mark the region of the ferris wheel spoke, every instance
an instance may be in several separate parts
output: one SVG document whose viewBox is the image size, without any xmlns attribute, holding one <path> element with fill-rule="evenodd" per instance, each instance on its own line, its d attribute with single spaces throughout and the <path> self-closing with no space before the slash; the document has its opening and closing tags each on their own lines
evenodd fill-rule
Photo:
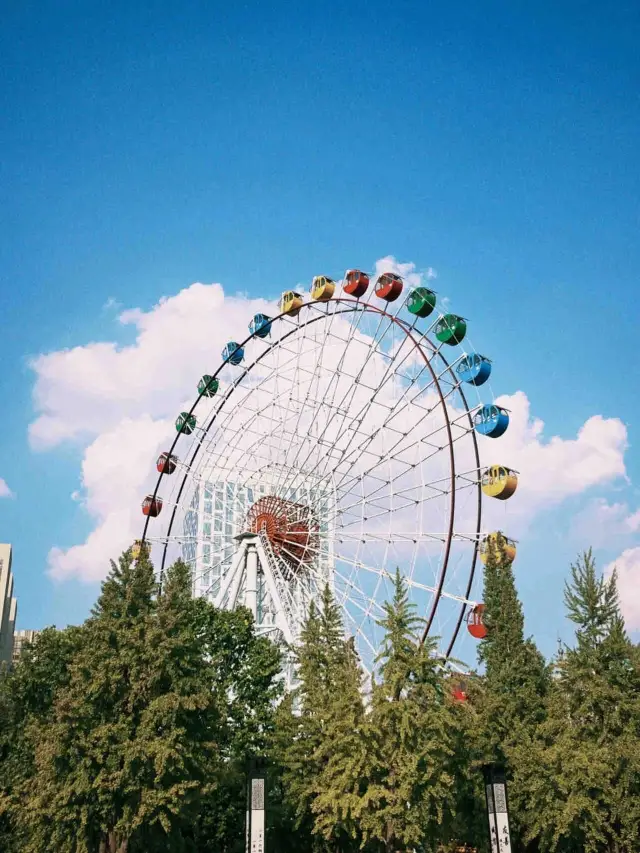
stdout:
<svg viewBox="0 0 640 853">
<path fill-rule="evenodd" d="M 381 466 L 390 462 L 401 461 L 391 450 L 384 455 L 376 458 L 373 465 L 357 475 L 351 475 L 351 483 L 356 482 L 370 475 Z M 429 446 L 430 443 L 426 441 L 426 437 L 418 437 L 410 444 L 402 448 L 401 452 L 407 452 L 423 444 Z M 461 439 L 474 432 L 471 427 L 469 429 L 460 431 L 455 437 L 452 436 L 451 443 L 454 444 Z M 443 450 L 443 446 L 437 445 L 431 445 L 433 451 L 427 456 L 422 458 L 422 463 L 426 462 L 432 457 Z M 345 472 L 340 480 L 336 480 L 336 488 L 340 490 L 345 487 L 345 483 L 350 483 L 347 479 L 350 472 Z M 434 434 L 440 430 L 433 431 Z"/>
<path fill-rule="evenodd" d="M 369 565 L 363 561 L 355 560 L 347 555 L 341 554 L 338 559 L 355 567 L 375 576 L 384 578 L 393 584 L 394 579 L 393 575 L 385 569 L 376 568 Z M 415 589 L 435 595 L 439 592 L 437 585 L 428 585 L 410 578 L 406 578 L 406 582 L 409 587 Z M 449 600 L 462 604 L 473 606 L 477 603 L 464 596 L 452 593 L 444 589 L 438 593 L 443 597 Z"/>
<path fill-rule="evenodd" d="M 393 405 L 388 407 L 388 413 L 376 432 L 367 436 L 370 444 L 378 434 L 390 428 L 391 422 L 399 413 L 399 406 L 408 402 L 420 408 L 417 402 L 418 397 L 425 395 L 433 388 L 438 387 L 444 374 L 451 371 L 451 367 L 447 365 L 437 376 L 432 369 L 430 358 L 425 360 L 417 376 L 408 377 L 409 385 L 402 394 L 397 397 Z M 372 405 L 380 402 L 375 399 L 384 386 L 384 378 L 375 389 L 367 405 L 352 416 L 347 427 L 340 432 L 336 441 L 339 443 L 344 434 L 349 434 L 350 440 L 343 452 L 342 456 L 347 458 L 355 439 L 356 431 L 352 429 L 354 423 L 358 424 L 365 421 Z M 418 385 L 417 391 L 413 397 L 409 397 L 409 392 L 425 372 L 429 374 L 430 380 L 426 385 Z M 414 348 L 405 355 L 402 363 L 413 355 L 418 345 L 414 342 Z M 443 403 L 459 384 L 444 395 L 439 391 Z M 425 414 L 428 415 L 438 407 L 435 405 L 426 410 Z M 361 452 L 363 448 L 359 445 L 356 452 Z M 434 355 L 439 354 L 439 350 L 435 350 Z"/>
<path fill-rule="evenodd" d="M 329 428 L 334 421 L 336 413 L 341 411 L 345 412 L 345 404 L 348 397 L 354 395 L 361 378 L 364 374 L 372 355 L 378 351 L 376 343 L 376 338 L 386 319 L 388 320 L 387 327 L 393 324 L 393 318 L 389 319 L 387 315 L 381 314 L 379 318 L 377 327 L 372 337 L 372 345 L 368 346 L 364 360 L 358 372 L 344 394 L 337 408 L 325 424 L 323 432 L 319 438 L 323 440 Z M 355 328 L 353 328 L 343 349 L 343 353 L 339 367 L 342 367 L 349 353 L 349 348 L 355 334 Z M 340 371 L 336 370 L 334 375 L 338 375 Z M 299 467 L 304 468 L 304 463 Z"/>
<path fill-rule="evenodd" d="M 349 353 L 349 349 L 364 315 L 362 312 L 357 316 L 356 323 L 348 323 L 348 332 L 346 341 L 342 340 L 343 347 L 337 369 L 332 371 L 325 399 L 325 405 L 332 413 L 325 424 L 322 433 L 317 436 L 317 441 L 321 443 L 331 423 L 344 404 L 349 392 L 349 388 L 338 404 L 335 402 L 340 380 L 344 376 L 343 371 Z M 313 452 L 313 447 L 305 459 L 300 459 L 300 450 L 299 447 L 293 459 L 293 465 L 303 472 L 309 463 L 309 459 Z M 321 360 L 319 366 L 324 367 Z M 356 388 L 354 383 L 350 388 Z M 318 371 L 318 378 L 322 374 Z M 321 348 L 321 353 L 325 352 Z"/>
</svg>

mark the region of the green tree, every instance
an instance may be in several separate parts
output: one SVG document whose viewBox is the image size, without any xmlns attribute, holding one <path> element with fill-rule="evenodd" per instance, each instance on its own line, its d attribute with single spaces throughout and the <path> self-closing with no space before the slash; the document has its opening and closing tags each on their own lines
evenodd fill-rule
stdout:
<svg viewBox="0 0 640 853">
<path fill-rule="evenodd" d="M 530 746 L 545 715 L 545 699 L 550 683 L 549 667 L 532 638 L 525 638 L 523 609 L 517 593 L 512 563 L 505 554 L 503 536 L 498 536 L 496 544 L 490 543 L 484 571 L 483 601 L 485 605 L 484 621 L 487 628 L 487 636 L 479 642 L 478 658 L 485 671 L 477 701 L 477 726 L 470 739 L 473 772 L 480 780 L 482 764 L 495 762 L 505 765 L 510 786 L 511 813 L 510 818 L 512 837 L 516 846 L 524 849 L 525 826 L 522 813 L 526 809 L 525 792 L 520 780 L 523 763 L 530 764 Z M 479 786 L 474 815 L 485 811 L 483 789 Z"/>
<path fill-rule="evenodd" d="M 355 831 L 349 796 L 357 782 L 355 770 L 346 768 L 340 759 L 348 742 L 354 752 L 351 759 L 355 767 L 362 747 L 358 725 L 364 713 L 360 687 L 361 675 L 353 643 L 345 638 L 340 613 L 329 587 L 325 586 L 318 609 L 312 602 L 302 633 L 300 645 L 294 650 L 298 685 L 294 693 L 283 702 L 277 713 L 278 724 L 273 753 L 275 762 L 279 768 L 285 807 L 290 815 L 299 840 L 305 840 L 318 850 L 347 850 L 352 845 Z M 339 796 L 334 796 L 336 783 L 340 787 Z"/>
<path fill-rule="evenodd" d="M 86 622 L 84 641 L 71 664 L 69 682 L 56 696 L 49 721 L 32 725 L 29 735 L 34 744 L 36 773 L 24 784 L 22 822 L 30 837 L 24 853 L 46 850 L 111 853 L 131 853 L 136 849 L 153 849 L 171 841 L 171 849 L 180 850 L 182 831 L 197 814 L 198 791 L 204 783 L 204 768 L 209 766 L 216 749 L 212 736 L 222 713 L 206 681 L 206 665 L 193 630 L 193 610 L 188 573 L 181 562 L 170 569 L 164 594 L 158 603 L 153 569 L 145 553 L 134 563 L 128 551 L 113 568 L 90 619 Z"/>
<path fill-rule="evenodd" d="M 82 643 L 84 635 L 83 629 L 72 627 L 61 631 L 51 628 L 45 629 L 26 647 L 13 670 L 0 676 L 0 849 L 6 853 L 23 850 L 26 837 L 19 818 L 22 808 L 22 792 L 27 780 L 35 773 L 35 760 L 33 743 L 27 733 L 34 725 L 46 726 L 51 718 L 52 707 L 58 691 L 68 684 L 71 661 Z"/>
<path fill-rule="evenodd" d="M 590 549 L 571 567 L 571 581 L 566 585 L 565 596 L 568 616 L 576 625 L 576 643 L 573 648 L 563 647 L 556 662 L 555 673 L 547 704 L 547 716 L 522 767 L 522 786 L 527 789 L 523 805 L 528 826 L 528 838 L 537 839 L 543 853 L 631 853 L 637 851 L 640 831 L 640 670 L 635 649 L 627 637 L 619 610 L 615 574 L 609 580 L 599 577 Z"/>
<path fill-rule="evenodd" d="M 366 789 L 362 795 L 357 813 L 364 842 L 380 842 L 387 853 L 417 849 L 431 851 L 450 838 L 454 820 L 455 798 L 453 771 L 456 718 L 449 700 L 442 668 L 435 654 L 437 640 L 429 637 L 423 645 L 416 637 L 421 622 L 408 598 L 406 583 L 397 570 L 392 601 L 384 605 L 384 617 L 379 621 L 385 632 L 383 648 L 379 656 L 380 680 L 374 682 L 366 730 Z"/>
<path fill-rule="evenodd" d="M 247 608 L 239 608 L 233 611 L 217 610 L 200 598 L 193 602 L 197 610 L 197 633 L 208 668 L 212 691 L 219 706 L 224 708 L 224 725 L 220 722 L 216 731 L 219 753 L 209 765 L 207 771 L 209 778 L 215 782 L 203 790 L 200 798 L 198 818 L 194 820 L 190 836 L 195 850 L 209 853 L 213 850 L 228 853 L 244 851 L 246 800 L 246 768 L 249 759 L 264 757 L 271 746 L 274 735 L 274 720 L 276 704 L 282 693 L 281 652 L 268 638 L 256 636 L 252 614 Z M 273 837 L 288 839 L 286 828 L 288 814 L 282 812 L 278 798 L 278 776 L 270 770 L 267 839 L 270 845 Z"/>
<path fill-rule="evenodd" d="M 500 536 L 496 547 L 490 545 L 484 572 L 484 584 L 483 601 L 485 605 L 484 621 L 487 628 L 487 636 L 479 642 L 478 659 L 485 668 L 485 673 L 482 712 L 487 724 L 485 730 L 485 759 L 505 762 L 510 746 L 529 737 L 544 717 L 544 699 L 550 683 L 550 673 L 544 658 L 531 638 L 525 638 L 523 609 L 516 590 L 512 562 L 504 555 L 503 540 Z"/>
</svg>

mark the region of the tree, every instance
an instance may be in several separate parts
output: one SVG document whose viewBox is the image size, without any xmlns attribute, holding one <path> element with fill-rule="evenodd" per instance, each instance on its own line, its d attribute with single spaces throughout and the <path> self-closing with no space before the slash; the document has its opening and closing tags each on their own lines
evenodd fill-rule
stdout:
<svg viewBox="0 0 640 853">
<path fill-rule="evenodd" d="M 26 646 L 13 670 L 0 677 L 0 849 L 8 853 L 24 849 L 25 834 L 19 818 L 22 806 L 22 791 L 27 781 L 35 772 L 34 745 L 27 732 L 34 726 L 46 726 L 51 717 L 52 707 L 58 691 L 68 684 L 71 661 L 83 641 L 84 633 L 82 628 L 71 627 L 61 631 L 50 627 L 38 634 L 33 643 Z"/>
<path fill-rule="evenodd" d="M 571 580 L 566 586 L 565 601 L 569 618 L 576 624 L 576 643 L 573 648 L 563 647 L 556 662 L 555 675 L 547 704 L 547 718 L 541 725 L 527 764 L 523 764 L 522 781 L 527 795 L 523 805 L 528 826 L 528 837 L 538 840 L 541 851 L 559 853 L 629 853 L 636 851 L 640 832 L 640 754 L 637 746 L 640 741 L 640 670 L 634 648 L 626 635 L 618 604 L 615 573 L 607 580 L 598 576 L 590 549 L 571 567 Z"/>
<path fill-rule="evenodd" d="M 278 725 L 273 754 L 275 762 L 280 768 L 285 807 L 289 808 L 298 837 L 311 840 L 315 849 L 347 849 L 352 846 L 355 830 L 349 796 L 357 781 L 354 767 L 362 750 L 359 725 L 364 713 L 360 689 L 361 675 L 353 642 L 345 638 L 340 613 L 327 584 L 322 592 L 319 609 L 312 603 L 302 631 L 300 644 L 294 651 L 299 684 L 292 696 L 285 700 L 278 711 Z M 348 744 L 354 751 L 351 769 L 346 768 L 341 759 Z M 340 787 L 338 796 L 334 796 L 336 784 Z"/>
<path fill-rule="evenodd" d="M 484 588 L 483 599 L 485 606 L 484 620 L 488 630 L 486 638 L 479 642 L 478 661 L 485 666 L 483 714 L 487 724 L 485 728 L 485 758 L 490 761 L 505 761 L 511 745 L 529 737 L 544 716 L 544 700 L 549 684 L 549 671 L 545 661 L 532 639 L 524 637 L 524 618 L 522 608 L 516 589 L 512 562 L 505 556 L 503 538 L 499 536 L 496 548 L 490 543 L 484 573 Z"/>
<path fill-rule="evenodd" d="M 157 602 L 153 569 L 145 552 L 135 563 L 127 551 L 113 567 L 90 619 L 86 622 L 84 640 L 71 665 L 69 682 L 56 696 L 49 721 L 32 725 L 29 735 L 34 744 L 36 772 L 24 783 L 21 821 L 30 838 L 24 853 L 51 849 L 95 853 L 132 853 L 136 849 L 172 849 L 180 850 L 182 832 L 197 813 L 198 793 L 216 750 L 213 734 L 221 717 L 220 708 L 206 678 L 206 664 L 193 629 L 193 614 L 188 573 L 181 562 L 170 569 L 164 593 Z"/>
<path fill-rule="evenodd" d="M 398 570 L 395 577 L 393 600 L 384 605 L 384 615 L 379 623 L 385 632 L 385 640 L 377 662 L 380 666 L 380 680 L 374 682 L 366 730 L 366 785 L 357 810 L 363 841 L 381 843 L 386 853 L 416 849 L 435 850 L 441 842 L 449 839 L 455 808 L 453 769 L 453 745 L 456 720 L 445 688 L 443 672 L 435 653 L 437 640 L 429 637 L 423 645 L 417 638 L 417 629 L 421 622 L 415 615 L 415 607 L 409 602 L 406 584 Z"/>
</svg>

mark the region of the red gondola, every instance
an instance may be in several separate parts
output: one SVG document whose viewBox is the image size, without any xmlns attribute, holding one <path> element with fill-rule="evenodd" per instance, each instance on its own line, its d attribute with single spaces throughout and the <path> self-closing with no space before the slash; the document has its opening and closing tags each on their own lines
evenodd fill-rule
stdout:
<svg viewBox="0 0 640 853">
<path fill-rule="evenodd" d="M 460 682 L 454 685 L 452 692 L 452 696 L 455 701 L 463 702 L 467 701 L 468 697 L 466 691 L 465 693 L 464 687 Z"/>
<path fill-rule="evenodd" d="M 147 495 L 143 501 L 142 506 L 142 511 L 145 516 L 156 517 L 160 514 L 162 508 L 163 502 L 160 497 L 153 497 L 153 495 Z"/>
<path fill-rule="evenodd" d="M 348 270 L 345 276 L 344 292 L 351 296 L 359 298 L 365 294 L 369 286 L 370 280 L 368 275 L 360 270 Z"/>
<path fill-rule="evenodd" d="M 467 617 L 467 628 L 472 637 L 478 639 L 482 639 L 486 637 L 488 632 L 483 620 L 483 616 L 485 611 L 485 604 L 477 604 L 469 613 Z"/>
<path fill-rule="evenodd" d="M 177 457 L 167 452 L 162 452 L 157 460 L 156 466 L 159 473 L 167 475 L 173 474 L 177 466 Z"/>
<path fill-rule="evenodd" d="M 403 283 L 401 277 L 393 273 L 383 273 L 378 279 L 375 286 L 375 290 L 376 296 L 388 302 L 395 301 L 401 294 L 403 287 Z"/>
</svg>

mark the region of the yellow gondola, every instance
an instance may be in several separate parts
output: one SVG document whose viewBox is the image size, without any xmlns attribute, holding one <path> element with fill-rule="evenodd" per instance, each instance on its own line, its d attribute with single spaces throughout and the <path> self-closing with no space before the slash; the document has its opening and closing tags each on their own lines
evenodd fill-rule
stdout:
<svg viewBox="0 0 640 853">
<path fill-rule="evenodd" d="M 282 294 L 280 302 L 280 308 L 281 312 L 294 316 L 298 314 L 303 304 L 303 297 L 299 294 L 293 291 L 287 291 Z"/>
<path fill-rule="evenodd" d="M 496 549 L 496 555 L 500 560 L 500 548 L 502 545 L 502 550 L 504 554 L 504 558 L 510 563 L 515 559 L 516 553 L 516 542 L 508 538 L 501 531 L 495 531 L 487 535 L 480 545 L 479 553 L 482 563 L 486 565 L 490 544 Z"/>
<path fill-rule="evenodd" d="M 492 465 L 482 473 L 481 486 L 483 493 L 488 496 L 501 500 L 505 500 L 511 497 L 515 493 L 518 483 L 518 477 L 517 472 L 502 465 Z"/>
<path fill-rule="evenodd" d="M 311 288 L 311 295 L 314 300 L 318 300 L 324 302 L 329 301 L 334 295 L 336 285 L 334 281 L 325 276 L 316 276 L 313 280 Z"/>
<path fill-rule="evenodd" d="M 142 540 L 135 540 L 133 545 L 131 549 L 133 559 L 136 560 L 138 559 L 141 553 L 142 549 Z"/>
</svg>

